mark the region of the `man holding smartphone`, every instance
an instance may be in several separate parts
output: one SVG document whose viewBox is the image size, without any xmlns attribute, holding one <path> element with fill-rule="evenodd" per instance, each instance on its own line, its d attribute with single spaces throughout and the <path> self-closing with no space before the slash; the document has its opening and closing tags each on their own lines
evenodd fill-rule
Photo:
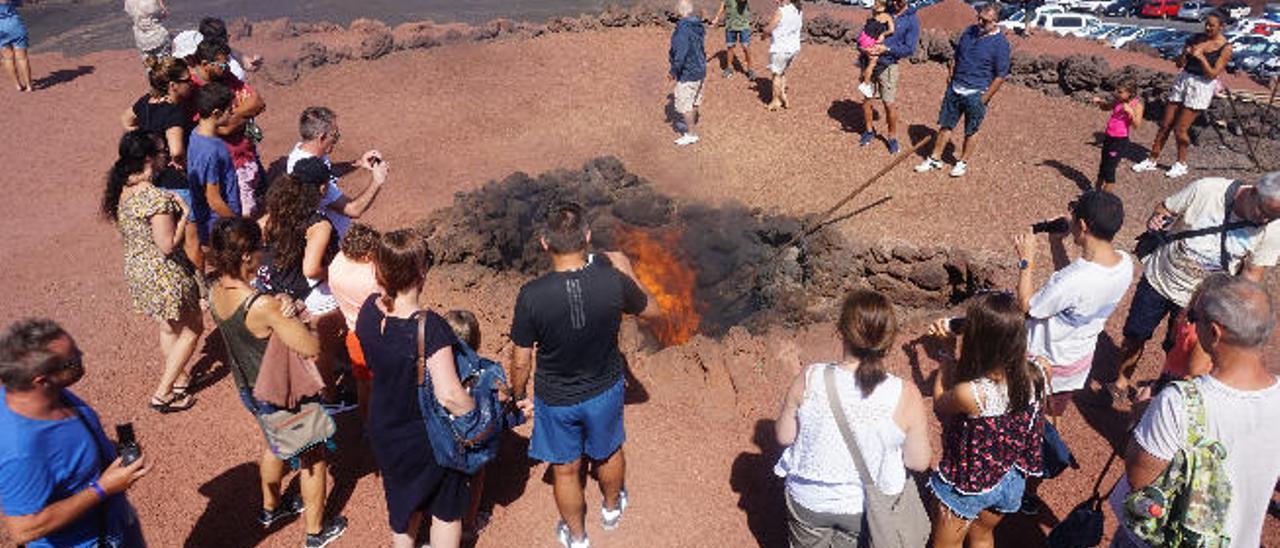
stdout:
<svg viewBox="0 0 1280 548">
<path fill-rule="evenodd" d="M 69 334 L 50 319 L 28 319 L 13 324 L 0 338 L 0 431 L 5 433 L 5 442 L 0 444 L 0 506 L 6 531 L 12 541 L 30 548 L 64 546 L 115 546 L 125 548 L 144 547 L 145 543 L 138 520 L 124 493 L 150 470 L 144 457 L 124 465 L 102 428 L 96 412 L 67 389 L 81 379 L 85 372 L 82 354 Z"/>
<path fill-rule="evenodd" d="M 333 175 L 321 201 L 321 212 L 329 219 L 340 239 L 344 237 L 353 219 L 358 219 L 368 209 L 386 181 L 389 166 L 377 150 L 370 150 L 363 155 L 357 165 L 371 174 L 371 181 L 362 191 L 349 196 L 339 188 L 337 175 Z M 331 165 L 329 157 L 341 137 L 336 115 L 331 109 L 319 106 L 305 108 L 299 119 L 299 131 L 301 140 L 290 153 L 287 160 L 286 171 L 291 174 L 298 161 L 310 157 L 320 157 L 326 165 Z"/>
</svg>

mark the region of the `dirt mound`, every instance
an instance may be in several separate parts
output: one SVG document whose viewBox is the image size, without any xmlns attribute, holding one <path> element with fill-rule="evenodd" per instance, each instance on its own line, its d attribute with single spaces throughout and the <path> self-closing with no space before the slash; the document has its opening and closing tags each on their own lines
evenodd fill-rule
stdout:
<svg viewBox="0 0 1280 548">
<path fill-rule="evenodd" d="M 990 287 L 997 263 L 975 259 L 965 251 L 936 247 L 926 248 L 898 245 L 891 248 L 851 241 L 831 228 L 798 219 L 735 203 L 714 207 L 673 198 L 659 193 L 647 180 L 627 171 L 621 161 L 612 156 L 590 160 L 579 170 L 555 170 L 535 177 L 519 172 L 456 197 L 452 206 L 438 211 L 421 223 L 440 262 L 447 264 L 473 264 L 499 271 L 516 271 L 530 276 L 547 270 L 547 258 L 538 241 L 536 229 L 556 205 L 572 200 L 585 208 L 596 248 L 626 250 L 644 267 L 643 262 L 654 259 L 629 236 L 636 231 L 645 232 L 664 247 L 697 279 L 691 293 L 702 321 L 696 331 L 718 337 L 737 324 L 756 332 L 774 325 L 796 327 L 833 319 L 839 298 L 856 285 L 870 285 L 888 293 L 897 304 L 918 308 L 937 308 L 958 302 L 978 289 Z"/>
</svg>

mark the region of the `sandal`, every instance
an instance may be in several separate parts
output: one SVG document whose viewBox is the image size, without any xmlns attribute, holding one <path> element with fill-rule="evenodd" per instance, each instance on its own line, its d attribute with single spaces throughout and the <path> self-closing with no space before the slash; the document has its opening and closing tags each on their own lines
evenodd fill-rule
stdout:
<svg viewBox="0 0 1280 548">
<path fill-rule="evenodd" d="M 196 401 L 194 397 L 186 393 L 173 390 L 167 400 L 162 400 L 153 396 L 149 404 L 152 409 L 162 414 L 169 414 L 189 410 L 195 405 Z"/>
</svg>

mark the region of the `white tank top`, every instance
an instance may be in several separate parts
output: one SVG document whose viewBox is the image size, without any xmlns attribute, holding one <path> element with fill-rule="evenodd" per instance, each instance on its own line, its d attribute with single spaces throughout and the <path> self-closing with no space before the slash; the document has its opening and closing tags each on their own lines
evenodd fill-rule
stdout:
<svg viewBox="0 0 1280 548">
<path fill-rule="evenodd" d="M 772 42 L 769 53 L 778 53 L 789 54 L 798 52 L 801 48 L 802 15 L 792 2 L 779 7 L 781 17 L 778 24 L 772 32 Z"/>
<path fill-rule="evenodd" d="M 797 503 L 812 511 L 849 515 L 863 513 L 863 485 L 852 457 L 833 416 L 828 402 L 823 371 L 829 364 L 810 365 L 806 372 L 807 384 L 802 402 L 797 412 L 799 427 L 795 443 L 786 449 L 775 467 L 775 474 L 786 478 L 786 490 Z M 907 477 L 903 457 L 904 431 L 892 420 L 902 392 L 902 380 L 890 374 L 867 398 L 863 397 L 852 372 L 837 367 L 835 379 L 843 410 L 878 490 L 889 495 L 902 492 Z"/>
</svg>

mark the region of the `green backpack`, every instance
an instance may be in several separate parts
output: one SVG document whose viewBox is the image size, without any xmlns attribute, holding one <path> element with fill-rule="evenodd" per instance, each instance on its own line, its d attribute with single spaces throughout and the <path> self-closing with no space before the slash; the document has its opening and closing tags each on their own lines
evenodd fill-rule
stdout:
<svg viewBox="0 0 1280 548">
<path fill-rule="evenodd" d="M 1228 547 L 1231 539 L 1222 531 L 1231 497 L 1231 487 L 1224 464 L 1227 453 L 1224 445 L 1206 436 L 1204 401 L 1195 384 L 1189 381 L 1176 381 L 1171 385 L 1183 394 L 1189 421 L 1186 446 L 1176 453 L 1165 471 L 1148 486 L 1130 493 L 1125 501 L 1122 519 L 1124 526 L 1136 536 L 1156 548 L 1194 547 L 1199 548 Z"/>
</svg>

